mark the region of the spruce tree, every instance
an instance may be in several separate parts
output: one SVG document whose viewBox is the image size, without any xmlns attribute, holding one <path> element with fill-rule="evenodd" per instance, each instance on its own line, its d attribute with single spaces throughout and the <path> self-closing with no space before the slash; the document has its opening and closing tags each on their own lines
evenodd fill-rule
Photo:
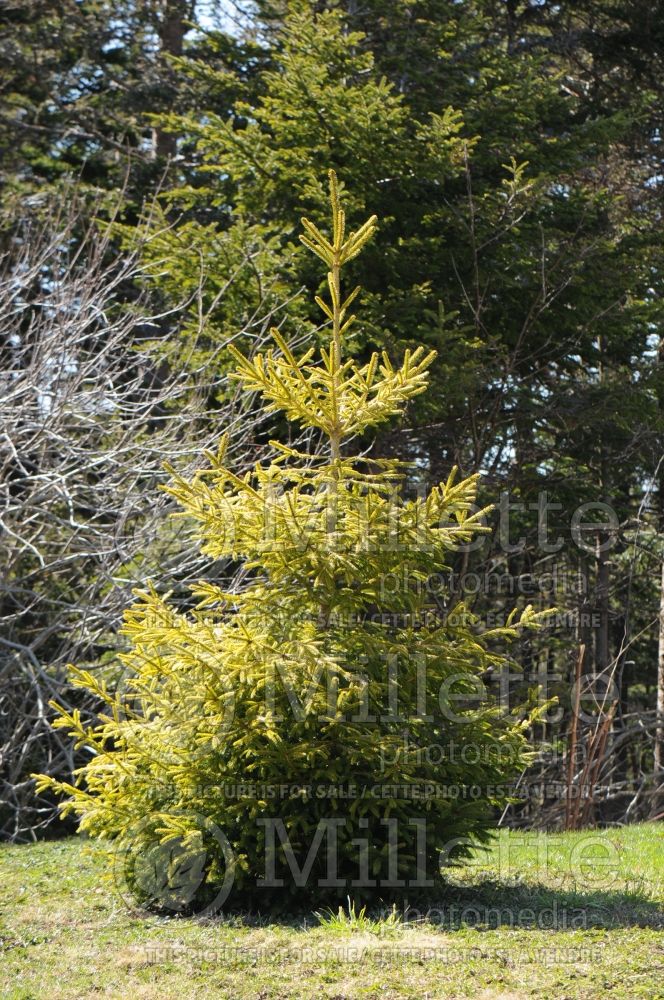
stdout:
<svg viewBox="0 0 664 1000">
<path fill-rule="evenodd" d="M 410 499 L 401 492 L 402 463 L 353 453 L 353 438 L 396 415 L 425 388 L 434 353 L 418 347 L 396 367 L 385 353 L 360 364 L 343 353 L 359 290 L 342 291 L 341 274 L 375 234 L 375 216 L 347 235 L 336 175 L 330 171 L 331 237 L 305 219 L 301 240 L 326 268 L 328 293 L 316 298 L 329 330 L 329 346 L 296 357 L 277 330 L 270 351 L 248 358 L 234 348 L 235 376 L 247 391 L 260 393 L 267 408 L 321 434 L 327 446 L 307 454 L 274 441 L 274 460 L 240 479 L 223 463 L 227 438 L 190 481 L 174 472 L 167 488 L 198 527 L 202 549 L 211 559 L 239 561 L 246 568 L 245 586 L 235 593 L 207 583 L 191 588 L 198 602 L 192 611 L 178 610 L 150 584 L 125 616 L 127 682 L 121 692 L 111 692 L 88 672 L 73 669 L 77 683 L 107 704 L 92 723 L 60 708 L 57 723 L 92 753 L 72 784 L 39 779 L 69 796 L 63 810 L 79 815 L 81 831 L 109 841 L 134 894 L 146 903 L 174 910 L 208 911 L 223 904 L 267 906 L 279 900 L 320 903 L 321 897 L 391 898 L 435 885 L 440 878 L 440 854 L 454 841 L 461 857 L 486 839 L 527 757 L 526 721 L 488 699 L 480 675 L 505 661 L 495 645 L 538 623 L 531 607 L 503 628 L 487 630 L 463 603 L 441 609 L 431 595 L 430 576 L 446 572 L 453 554 L 484 531 L 483 511 L 474 509 L 477 477 L 457 481 L 455 472 L 425 495 Z"/>
</svg>

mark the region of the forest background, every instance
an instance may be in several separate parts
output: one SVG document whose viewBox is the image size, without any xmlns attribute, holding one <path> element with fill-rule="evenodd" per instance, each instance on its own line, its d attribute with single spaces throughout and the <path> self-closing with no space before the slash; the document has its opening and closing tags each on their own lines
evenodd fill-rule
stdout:
<svg viewBox="0 0 664 1000">
<path fill-rule="evenodd" d="M 378 214 L 381 228 L 351 275 L 363 288 L 363 321 L 348 339 L 354 357 L 424 345 L 437 350 L 429 393 L 409 403 L 407 419 L 365 438 L 362 448 L 411 462 L 408 490 L 420 496 L 458 465 L 462 475 L 481 474 L 481 504 L 495 503 L 489 536 L 458 556 L 457 566 L 426 583 L 447 614 L 464 592 L 485 622 L 498 625 L 516 604 L 559 609 L 548 628 L 513 647 L 508 697 L 557 696 L 558 704 L 530 735 L 540 754 L 505 822 L 556 827 L 660 815 L 664 763 L 664 600 L 664 344 L 661 325 L 662 71 L 662 6 L 640 0 L 558 3 L 543 0 L 371 0 L 226 3 L 207 0 L 7 0 L 0 11 L 0 178 L 2 182 L 0 304 L 0 680 L 0 835 L 21 841 L 54 830 L 54 803 L 34 797 L 33 771 L 65 776 L 78 761 L 65 737 L 51 729 L 50 697 L 83 708 L 67 677 L 67 661 L 120 680 L 118 626 L 133 587 L 153 578 L 185 606 L 191 581 L 233 575 L 234 566 L 202 560 L 186 523 L 168 521 L 165 458 L 185 474 L 201 464 L 203 450 L 230 429 L 236 471 L 252 466 L 276 436 L 291 444 L 285 424 L 264 419 L 228 378 L 231 343 L 250 353 L 263 346 L 271 326 L 287 325 L 291 341 L 308 347 L 324 336 L 312 302 L 320 274 L 297 240 L 301 216 L 325 221 L 328 167 L 342 179 L 351 225 Z M 571 781 L 589 790 L 580 803 L 570 800 Z"/>
</svg>

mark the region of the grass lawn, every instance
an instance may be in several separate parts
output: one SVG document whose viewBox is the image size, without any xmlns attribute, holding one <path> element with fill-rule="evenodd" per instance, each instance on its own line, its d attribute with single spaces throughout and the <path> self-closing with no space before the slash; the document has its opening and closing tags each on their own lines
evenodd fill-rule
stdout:
<svg viewBox="0 0 664 1000">
<path fill-rule="evenodd" d="M 322 922 L 312 913 L 279 922 L 230 916 L 212 921 L 136 916 L 126 908 L 117 889 L 104 883 L 100 864 L 84 841 L 77 838 L 25 846 L 0 846 L 2 893 L 0 908 L 0 997 L 14 1000 L 104 997 L 161 1000 L 213 997 L 261 1000 L 284 998 L 382 998 L 556 998 L 664 998 L 664 824 L 647 824 L 607 831 L 549 835 L 503 831 L 491 851 L 478 853 L 475 864 L 454 871 L 443 897 L 430 900 L 428 915 L 415 909 L 383 916 L 353 910 Z"/>
</svg>

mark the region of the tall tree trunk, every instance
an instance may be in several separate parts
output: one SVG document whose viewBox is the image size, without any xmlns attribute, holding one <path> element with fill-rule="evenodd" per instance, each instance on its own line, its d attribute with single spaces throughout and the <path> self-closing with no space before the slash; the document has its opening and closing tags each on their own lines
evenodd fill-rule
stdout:
<svg viewBox="0 0 664 1000">
<path fill-rule="evenodd" d="M 585 552 L 579 550 L 577 569 L 577 612 L 578 616 L 577 629 L 577 647 L 583 646 L 585 650 L 584 664 L 584 672 L 589 672 L 589 664 L 593 662 L 593 636 L 590 623 L 592 607 L 590 590 L 591 584 L 589 559 Z M 574 670 L 572 666 L 572 672 L 569 683 L 573 682 Z"/>
<path fill-rule="evenodd" d="M 663 782 L 664 754 L 664 558 L 662 558 L 659 617 L 656 715 L 654 749 L 654 766 L 653 770 L 654 790 L 650 813 L 651 817 L 662 814 L 664 796 L 660 790 Z"/>
<path fill-rule="evenodd" d="M 194 17 L 195 0 L 164 0 L 158 28 L 161 50 L 161 59 L 164 66 L 163 70 L 165 78 L 169 83 L 165 87 L 166 92 L 171 90 L 170 82 L 173 72 L 165 56 L 182 56 L 184 37 L 187 30 L 186 19 Z M 156 158 L 173 158 L 177 151 L 177 136 L 166 132 L 157 126 L 153 131 L 153 153 Z"/>
<path fill-rule="evenodd" d="M 596 637 L 595 666 L 597 674 L 601 675 L 606 672 L 610 661 L 609 622 L 610 560 L 604 544 L 606 540 L 602 533 L 598 533 L 597 574 L 596 596 L 599 619 Z"/>
<path fill-rule="evenodd" d="M 656 775 L 664 766 L 664 558 L 662 564 L 660 596 L 659 623 L 658 660 L 657 685 L 657 697 L 656 701 L 657 717 L 654 751 L 654 770 Z"/>
<path fill-rule="evenodd" d="M 609 609 L 609 599 L 611 579 L 610 546 L 610 536 L 600 531 L 597 534 L 597 558 L 596 603 L 599 614 L 599 621 L 596 635 L 595 658 L 595 670 L 597 674 L 606 676 L 610 660 Z M 608 457 L 604 437 L 601 435 L 599 467 L 601 496 L 602 503 L 610 504 L 609 474 Z M 601 335 L 598 340 L 600 359 L 598 367 L 599 382 L 602 386 L 605 381 L 605 339 Z"/>
<path fill-rule="evenodd" d="M 658 639 L 657 695 L 656 700 L 656 721 L 654 751 L 654 769 L 656 786 L 662 782 L 661 771 L 664 766 L 664 556 L 663 554 L 661 572 Z M 658 527 L 660 535 L 664 534 L 664 455 L 659 460 L 657 472 L 658 476 Z M 658 364 L 661 372 L 664 367 L 664 334 L 659 339 L 658 354 Z M 661 373 L 658 395 L 658 401 L 660 416 L 664 411 L 664 386 Z M 656 796 L 652 806 L 655 812 L 661 803 L 661 796 Z"/>
</svg>

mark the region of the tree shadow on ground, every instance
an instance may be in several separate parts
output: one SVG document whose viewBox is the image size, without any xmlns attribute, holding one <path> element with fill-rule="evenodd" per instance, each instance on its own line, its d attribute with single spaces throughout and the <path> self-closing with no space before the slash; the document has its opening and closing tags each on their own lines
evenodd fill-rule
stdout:
<svg viewBox="0 0 664 1000">
<path fill-rule="evenodd" d="M 623 888 L 553 887 L 544 883 L 512 878 L 508 880 L 488 876 L 472 882 L 448 879 L 442 892 L 429 897 L 425 895 L 409 900 L 405 908 L 406 922 L 420 919 L 428 924 L 450 930 L 471 926 L 483 929 L 510 927 L 526 929 L 567 930 L 596 928 L 647 927 L 664 929 L 664 905 L 650 896 L 645 888 L 627 889 Z"/>
<path fill-rule="evenodd" d="M 220 919 L 248 926 L 286 926 L 308 929 L 320 922 L 317 913 L 340 930 L 353 928 L 379 931 L 382 923 L 388 928 L 423 926 L 430 930 L 455 931 L 474 926 L 478 931 L 505 928 L 562 931 L 593 929 L 642 928 L 664 929 L 664 904 L 648 895 L 647 889 L 558 887 L 517 878 L 505 879 L 488 876 L 472 881 L 448 878 L 442 887 L 410 893 L 405 890 L 402 898 L 373 902 L 364 909 L 361 896 L 347 897 L 345 905 L 328 905 L 322 902 L 320 908 L 294 906 L 286 912 L 233 909 L 219 914 Z"/>
</svg>

